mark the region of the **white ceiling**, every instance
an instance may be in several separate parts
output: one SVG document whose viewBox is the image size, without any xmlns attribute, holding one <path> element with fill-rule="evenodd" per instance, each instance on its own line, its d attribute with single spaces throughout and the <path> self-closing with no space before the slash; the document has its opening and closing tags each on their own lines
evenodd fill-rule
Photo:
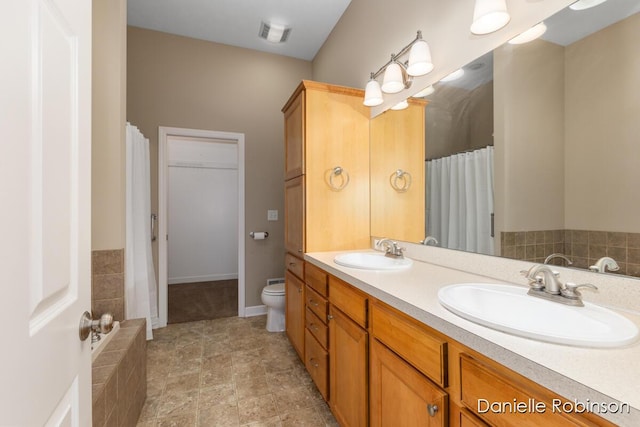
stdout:
<svg viewBox="0 0 640 427">
<path fill-rule="evenodd" d="M 312 60 L 352 0 L 128 0 L 128 25 L 189 37 L 308 60 Z M 292 28 L 286 43 L 276 44 L 258 37 L 261 21 L 285 25 Z"/>
</svg>

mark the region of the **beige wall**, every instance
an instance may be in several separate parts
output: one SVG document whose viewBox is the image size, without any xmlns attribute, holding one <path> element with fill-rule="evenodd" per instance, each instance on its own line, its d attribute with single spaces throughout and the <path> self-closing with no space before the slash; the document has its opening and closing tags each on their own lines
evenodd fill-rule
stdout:
<svg viewBox="0 0 640 427">
<path fill-rule="evenodd" d="M 126 0 L 93 0 L 92 124 L 92 250 L 121 249 L 125 247 L 125 147 L 126 75 Z"/>
<path fill-rule="evenodd" d="M 127 119 L 138 127 L 150 141 L 151 149 L 152 211 L 158 212 L 157 185 L 158 126 L 166 126 L 243 133 L 245 137 L 245 157 L 246 179 L 245 187 L 246 305 L 251 306 L 261 305 L 260 294 L 267 278 L 282 277 L 284 273 L 283 182 L 284 178 L 283 121 L 281 109 L 300 81 L 311 77 L 311 62 L 167 34 L 133 27 L 128 28 Z M 266 241 L 256 242 L 248 237 L 249 231 L 268 231 L 270 236 Z M 278 222 L 267 222 L 267 209 L 277 209 L 280 213 Z M 157 255 L 157 242 L 153 253 Z"/>
<path fill-rule="evenodd" d="M 640 198 L 637 193 L 640 180 L 640 94 L 640 52 L 637 47 L 640 36 L 640 13 L 575 43 L 566 48 L 566 197 L 566 227 L 571 229 L 613 231 L 640 232 Z"/>
<path fill-rule="evenodd" d="M 371 109 L 375 115 L 421 89 L 437 81 L 452 71 L 468 63 L 573 2 L 572 0 L 512 1 L 508 2 L 511 21 L 503 30 L 484 36 L 474 36 L 469 31 L 473 13 L 474 0 L 443 1 L 439 0 L 353 0 L 314 59 L 313 64 L 313 80 L 360 88 L 364 88 L 371 72 L 375 72 L 388 61 L 392 52 L 396 53 L 414 38 L 417 30 L 421 30 L 424 38 L 430 45 L 435 68 L 428 75 L 417 78 L 408 93 L 385 96 L 385 104 Z"/>
<path fill-rule="evenodd" d="M 554 230 L 564 228 L 564 47 L 540 40 L 523 45 L 504 45 L 494 51 L 494 131 L 495 157 L 494 161 L 496 229 L 498 237 L 500 231 Z"/>
</svg>

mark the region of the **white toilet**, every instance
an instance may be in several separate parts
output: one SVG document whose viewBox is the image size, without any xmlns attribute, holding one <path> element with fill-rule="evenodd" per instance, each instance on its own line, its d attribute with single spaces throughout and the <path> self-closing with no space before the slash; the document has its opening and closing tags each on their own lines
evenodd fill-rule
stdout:
<svg viewBox="0 0 640 427">
<path fill-rule="evenodd" d="M 285 306 L 285 287 L 284 283 L 276 283 L 278 284 L 269 285 L 264 287 L 261 296 L 262 302 L 268 307 L 267 316 L 266 329 L 270 332 L 281 332 L 285 330 L 285 316 L 284 312 Z"/>
</svg>

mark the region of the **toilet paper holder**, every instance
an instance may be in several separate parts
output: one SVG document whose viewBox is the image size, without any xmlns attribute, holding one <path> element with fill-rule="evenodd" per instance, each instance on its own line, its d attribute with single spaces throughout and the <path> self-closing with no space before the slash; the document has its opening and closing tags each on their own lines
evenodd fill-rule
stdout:
<svg viewBox="0 0 640 427">
<path fill-rule="evenodd" d="M 248 234 L 254 239 L 259 240 L 266 239 L 269 235 L 269 233 L 265 231 L 266 232 L 253 232 L 253 231 Z"/>
</svg>

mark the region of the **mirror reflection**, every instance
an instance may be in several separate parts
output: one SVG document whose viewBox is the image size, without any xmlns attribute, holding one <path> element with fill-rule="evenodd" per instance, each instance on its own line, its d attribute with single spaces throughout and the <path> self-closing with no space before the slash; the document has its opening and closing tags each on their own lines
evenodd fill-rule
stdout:
<svg viewBox="0 0 640 427">
<path fill-rule="evenodd" d="M 590 9 L 577 11 L 566 9 L 545 20 L 546 32 L 539 38 L 524 44 L 506 44 L 462 67 L 464 74 L 458 79 L 437 83 L 432 94 L 426 96 L 425 148 L 426 210 L 425 236 L 431 236 L 427 243 L 438 246 L 537 262 L 586 268 L 596 271 L 640 276 L 640 198 L 638 193 L 640 148 L 640 51 L 640 1 L 614 0 Z"/>
</svg>

